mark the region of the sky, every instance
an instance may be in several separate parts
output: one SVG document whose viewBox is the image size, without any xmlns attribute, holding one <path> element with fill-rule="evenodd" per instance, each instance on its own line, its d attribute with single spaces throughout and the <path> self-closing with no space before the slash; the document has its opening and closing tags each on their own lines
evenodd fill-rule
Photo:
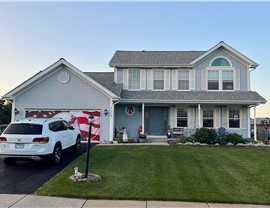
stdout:
<svg viewBox="0 0 270 208">
<path fill-rule="evenodd" d="M 107 65 L 116 50 L 134 50 L 187 51 L 192 50 L 205 51 L 222 41 L 226 43 L 258 64 L 257 69 L 251 72 L 251 90 L 256 91 L 266 99 L 270 101 L 269 83 L 270 77 L 270 2 L 264 1 L 225 1 L 221 2 L 215 1 L 170 1 L 135 1 L 131 2 L 125 1 L 104 1 L 100 2 L 90 1 L 73 2 L 69 1 L 61 2 L 48 1 L 38 2 L 23 2 L 19 1 L 13 2 L 0 1 L 0 96 L 4 95 L 11 90 L 40 71 L 46 68 L 61 58 L 65 59 L 83 72 L 100 71 L 114 71 Z M 270 103 L 257 106 L 257 117 L 270 117 Z"/>
</svg>

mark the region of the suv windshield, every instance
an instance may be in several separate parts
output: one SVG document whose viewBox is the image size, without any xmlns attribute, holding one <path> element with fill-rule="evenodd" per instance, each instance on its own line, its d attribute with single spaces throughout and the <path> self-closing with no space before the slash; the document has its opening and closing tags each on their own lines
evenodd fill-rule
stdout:
<svg viewBox="0 0 270 208">
<path fill-rule="evenodd" d="M 23 134 L 28 135 L 26 134 L 33 135 L 38 135 L 42 134 L 42 130 L 43 126 L 39 124 L 33 124 L 23 123 L 17 124 L 17 123 L 15 124 L 11 124 L 7 127 L 3 133 L 6 134 Z"/>
</svg>

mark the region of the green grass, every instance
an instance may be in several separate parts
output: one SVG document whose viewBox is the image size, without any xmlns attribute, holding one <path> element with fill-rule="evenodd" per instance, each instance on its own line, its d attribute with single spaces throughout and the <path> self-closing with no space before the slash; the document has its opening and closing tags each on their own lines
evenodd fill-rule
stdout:
<svg viewBox="0 0 270 208">
<path fill-rule="evenodd" d="M 121 199 L 144 200 L 168 200 L 191 201 L 209 202 L 242 203 L 270 204 L 270 166 L 269 157 L 270 151 L 249 148 L 203 147 L 163 146 L 114 146 L 100 147 L 96 146 L 91 150 L 90 165 L 90 173 L 99 174 L 102 178 L 101 182 L 91 183 L 75 183 L 68 178 L 74 173 L 73 168 L 78 165 L 80 172 L 84 172 L 85 168 L 86 154 L 75 160 L 61 172 L 36 191 L 36 194 L 41 195 L 72 197 L 90 199 Z"/>
</svg>

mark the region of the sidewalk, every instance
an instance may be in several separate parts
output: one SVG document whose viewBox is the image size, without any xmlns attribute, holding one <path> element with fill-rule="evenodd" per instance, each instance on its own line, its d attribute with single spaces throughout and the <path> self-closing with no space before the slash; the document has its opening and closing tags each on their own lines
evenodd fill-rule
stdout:
<svg viewBox="0 0 270 208">
<path fill-rule="evenodd" d="M 117 200 L 92 200 L 76 199 L 56 197 L 51 197 L 31 195 L 20 195 L 4 194 L 0 194 L 0 208 L 42 208 L 46 207 L 55 208 L 55 207 L 60 208 L 60 207 L 65 208 L 69 207 L 72 208 L 130 208 L 190 208 L 266 208 L 270 206 L 258 205 L 236 204 L 230 204 L 208 203 L 181 202 L 149 201 L 139 201 Z"/>
</svg>

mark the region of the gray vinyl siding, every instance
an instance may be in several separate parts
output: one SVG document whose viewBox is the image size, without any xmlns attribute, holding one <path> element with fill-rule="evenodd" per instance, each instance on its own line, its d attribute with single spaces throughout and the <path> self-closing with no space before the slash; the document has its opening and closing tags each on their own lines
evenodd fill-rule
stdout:
<svg viewBox="0 0 270 208">
<path fill-rule="evenodd" d="M 117 130 L 122 130 L 123 127 L 125 127 L 127 131 L 128 137 L 129 138 L 137 138 L 139 133 L 139 128 L 142 122 L 142 112 L 140 112 L 138 111 L 138 107 L 142 105 L 136 105 L 132 104 L 131 106 L 135 107 L 135 113 L 132 115 L 127 115 L 125 112 L 125 108 L 129 105 L 122 105 L 118 104 L 115 111 L 116 113 L 116 119 L 115 126 Z"/>
<path fill-rule="evenodd" d="M 54 110 L 52 109 L 63 110 L 101 110 L 101 115 L 100 122 L 101 128 L 100 137 L 101 141 L 104 140 L 109 140 L 109 121 L 110 115 L 104 116 L 104 109 L 110 110 L 110 98 L 102 93 L 98 90 L 84 81 L 73 73 L 65 68 L 54 69 L 54 73 L 50 74 L 47 78 L 41 81 L 34 86 L 27 90 L 23 93 L 16 97 L 15 104 L 16 102 L 16 107 L 20 113 L 16 116 L 15 120 L 21 118 L 25 116 L 25 109 L 47 109 Z M 70 76 L 69 82 L 65 84 L 61 84 L 58 80 L 58 74 L 64 71 L 68 72 Z"/>
<path fill-rule="evenodd" d="M 236 70 L 240 70 L 240 91 L 247 91 L 248 89 L 247 77 L 249 72 L 248 68 L 245 65 L 226 53 L 224 52 L 220 49 L 218 49 L 218 50 L 206 58 L 202 60 L 197 64 L 194 66 L 195 72 L 196 70 L 195 77 L 195 89 L 197 90 L 201 90 L 201 71 L 207 69 L 213 59 L 218 56 L 223 56 L 227 58 L 231 61 L 232 65 L 235 69 Z"/>
</svg>

